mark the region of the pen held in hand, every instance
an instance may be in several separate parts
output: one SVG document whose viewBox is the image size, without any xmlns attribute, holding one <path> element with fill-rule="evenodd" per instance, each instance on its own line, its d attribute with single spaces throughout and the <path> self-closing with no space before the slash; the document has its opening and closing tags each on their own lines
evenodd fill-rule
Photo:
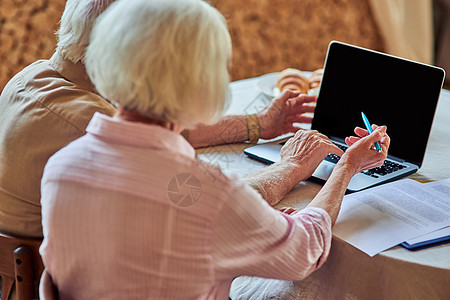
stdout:
<svg viewBox="0 0 450 300">
<path fill-rule="evenodd" d="M 369 121 L 363 112 L 361 112 L 361 115 L 366 128 L 369 134 L 370 134 L 374 131 L 372 129 Z M 378 142 L 376 142 L 375 145 L 376 150 L 379 152 L 381 151 L 381 148 Z"/>
</svg>

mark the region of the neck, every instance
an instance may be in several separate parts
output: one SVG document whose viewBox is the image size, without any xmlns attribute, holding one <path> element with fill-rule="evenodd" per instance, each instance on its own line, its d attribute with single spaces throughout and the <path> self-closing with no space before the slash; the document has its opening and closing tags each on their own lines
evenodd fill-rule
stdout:
<svg viewBox="0 0 450 300">
<path fill-rule="evenodd" d="M 180 132 L 184 129 L 182 127 L 173 123 L 166 121 L 156 120 L 142 115 L 136 112 L 129 111 L 121 107 L 120 107 L 115 117 L 120 118 L 120 119 L 132 122 L 136 122 L 154 125 L 160 126 L 170 130 L 177 133 L 182 133 Z"/>
</svg>

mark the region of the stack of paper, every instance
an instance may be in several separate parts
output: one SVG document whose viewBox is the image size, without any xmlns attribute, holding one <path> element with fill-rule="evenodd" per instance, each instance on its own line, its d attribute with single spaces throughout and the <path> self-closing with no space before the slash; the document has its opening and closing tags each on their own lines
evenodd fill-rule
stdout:
<svg viewBox="0 0 450 300">
<path fill-rule="evenodd" d="M 346 241 L 367 254 L 373 256 L 402 242 L 407 241 L 412 243 L 416 240 L 422 239 L 426 240 L 431 239 L 425 234 L 433 234 L 439 236 L 448 235 L 450 223 L 450 179 L 425 184 L 409 179 L 404 179 L 345 196 L 342 204 L 340 213 L 334 228 L 334 235 Z"/>
</svg>

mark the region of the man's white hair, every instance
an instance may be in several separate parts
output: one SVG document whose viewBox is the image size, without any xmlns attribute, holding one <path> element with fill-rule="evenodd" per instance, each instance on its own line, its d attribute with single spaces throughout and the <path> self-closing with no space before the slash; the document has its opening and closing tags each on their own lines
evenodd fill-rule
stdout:
<svg viewBox="0 0 450 300">
<path fill-rule="evenodd" d="M 118 0 L 108 10 L 100 16 L 93 30 L 90 43 L 86 55 L 86 69 L 92 81 L 101 95 L 127 109 L 157 120 L 167 121 L 191 129 L 198 124 L 211 124 L 220 118 L 227 104 L 229 77 L 227 65 L 231 57 L 231 41 L 224 18 L 217 10 L 203 0 Z"/>
<path fill-rule="evenodd" d="M 105 11 L 114 0 L 67 0 L 65 8 L 60 22 L 60 26 L 57 32 L 58 41 L 57 46 L 57 51 L 66 59 L 68 59 L 75 63 L 79 61 L 83 61 L 85 56 L 85 52 L 89 42 L 91 31 L 98 16 Z"/>
</svg>

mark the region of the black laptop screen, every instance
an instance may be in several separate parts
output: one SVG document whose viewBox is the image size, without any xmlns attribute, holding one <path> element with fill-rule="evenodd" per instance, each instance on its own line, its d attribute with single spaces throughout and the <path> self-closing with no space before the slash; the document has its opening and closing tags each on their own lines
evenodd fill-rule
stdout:
<svg viewBox="0 0 450 300">
<path fill-rule="evenodd" d="M 444 76 L 444 71 L 438 68 L 394 57 L 380 53 L 332 41 L 329 48 L 325 65 L 325 69 L 312 124 L 312 128 L 330 137 L 344 138 L 354 134 L 353 130 L 356 126 L 365 127 L 360 114 L 363 111 L 371 123 L 388 126 L 388 133 L 391 138 L 390 155 L 400 158 L 418 165 L 422 163 Z"/>
</svg>

